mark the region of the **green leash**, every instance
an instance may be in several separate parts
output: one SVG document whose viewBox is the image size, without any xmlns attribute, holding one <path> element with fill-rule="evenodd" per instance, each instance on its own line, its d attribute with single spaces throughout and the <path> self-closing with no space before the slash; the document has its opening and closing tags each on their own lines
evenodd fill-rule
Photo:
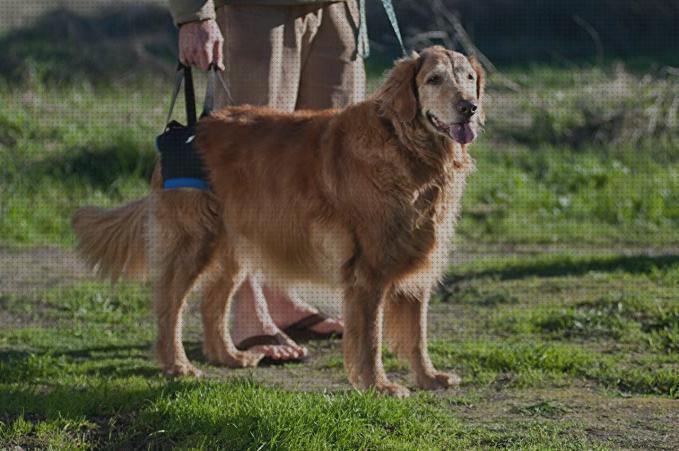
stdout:
<svg viewBox="0 0 679 451">
<path fill-rule="evenodd" d="M 370 52 L 366 16 L 365 0 L 359 0 L 360 18 L 359 32 L 357 46 L 358 55 L 365 59 L 369 57 Z M 407 52 L 403 41 L 396 15 L 393 5 L 392 0 L 382 0 L 382 4 L 399 43 L 404 56 L 407 56 Z"/>
</svg>

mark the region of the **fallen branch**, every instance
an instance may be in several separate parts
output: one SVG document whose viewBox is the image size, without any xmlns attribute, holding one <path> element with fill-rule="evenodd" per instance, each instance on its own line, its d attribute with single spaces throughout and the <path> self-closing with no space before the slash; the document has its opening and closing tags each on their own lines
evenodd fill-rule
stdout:
<svg viewBox="0 0 679 451">
<path fill-rule="evenodd" d="M 591 24 L 590 24 L 578 15 L 572 15 L 573 19 L 575 23 L 585 30 L 592 39 L 594 43 L 596 50 L 596 58 L 598 66 L 602 66 L 604 62 L 604 51 L 602 43 L 598 33 Z"/>
<path fill-rule="evenodd" d="M 454 31 L 454 37 L 461 45 L 464 51 L 470 55 L 474 55 L 489 74 L 494 74 L 494 78 L 498 83 L 515 92 L 520 92 L 521 88 L 519 85 L 500 73 L 496 67 L 475 45 L 470 37 L 462 25 L 457 15 L 448 10 L 441 0 L 435 0 L 433 4 L 434 17 L 437 27 L 443 30 L 450 28 Z"/>
<path fill-rule="evenodd" d="M 447 48 L 455 48 L 455 42 L 450 36 L 448 32 L 444 31 L 428 31 L 415 34 L 407 38 L 406 41 L 408 47 L 413 48 L 417 46 L 417 44 L 424 43 L 428 46 L 430 46 L 434 44 L 433 40 L 436 39 L 442 41 Z"/>
</svg>

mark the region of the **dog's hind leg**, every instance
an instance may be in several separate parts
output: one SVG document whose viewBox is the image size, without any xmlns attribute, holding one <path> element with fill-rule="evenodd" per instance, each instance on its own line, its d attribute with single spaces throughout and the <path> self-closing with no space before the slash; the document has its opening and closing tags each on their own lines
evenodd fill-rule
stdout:
<svg viewBox="0 0 679 451">
<path fill-rule="evenodd" d="M 185 375 L 200 375 L 200 371 L 190 364 L 185 352 L 182 341 L 182 312 L 187 298 L 195 282 L 210 262 L 218 229 L 216 220 L 210 212 L 210 202 L 206 194 L 196 191 L 173 191 L 154 194 L 153 210 L 150 216 L 149 238 L 151 267 L 155 275 L 154 288 L 154 308 L 157 319 L 158 333 L 155 351 L 165 373 L 172 376 Z"/>
<path fill-rule="evenodd" d="M 201 309 L 205 337 L 203 350 L 210 363 L 232 367 L 255 367 L 264 356 L 264 354 L 238 350 L 232 341 L 229 329 L 229 316 L 232 299 L 235 293 L 245 278 L 245 273 L 239 270 L 237 263 L 228 255 L 221 264 L 210 270 L 204 288 Z"/>
<path fill-rule="evenodd" d="M 353 286 L 345 289 L 344 308 L 344 315 L 345 327 L 343 337 L 344 364 L 350 381 L 355 387 L 366 389 L 372 387 L 391 396 L 404 397 L 409 395 L 409 389 L 396 383 L 389 381 L 383 367 L 381 352 L 382 318 L 382 301 L 384 297 L 384 288 Z"/>
<path fill-rule="evenodd" d="M 195 269 L 188 269 L 184 266 L 186 260 L 184 255 L 172 261 L 167 263 L 165 269 L 155 283 L 154 294 L 154 300 L 155 312 L 157 316 L 158 332 L 155 351 L 165 373 L 171 376 L 188 375 L 201 376 L 200 371 L 191 364 L 186 356 L 182 341 L 182 312 L 189 293 L 199 274 Z"/>
<path fill-rule="evenodd" d="M 420 289 L 415 292 L 405 293 L 393 290 L 385 301 L 384 314 L 385 337 L 390 349 L 401 358 L 408 361 L 415 376 L 415 380 L 418 387 L 426 389 L 438 389 L 460 384 L 458 375 L 436 371 L 432 364 L 427 350 L 427 314 L 430 291 L 425 289 Z"/>
</svg>

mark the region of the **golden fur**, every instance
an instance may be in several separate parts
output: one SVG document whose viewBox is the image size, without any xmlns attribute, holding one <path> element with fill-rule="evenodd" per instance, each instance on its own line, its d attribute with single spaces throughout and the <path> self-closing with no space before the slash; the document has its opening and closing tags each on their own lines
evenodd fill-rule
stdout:
<svg viewBox="0 0 679 451">
<path fill-rule="evenodd" d="M 181 313 L 186 297 L 200 275 L 204 280 L 202 311 L 205 332 L 204 351 L 209 361 L 234 367 L 256 366 L 262 355 L 235 349 L 228 328 L 228 311 L 233 294 L 248 273 L 261 272 L 269 283 L 283 288 L 300 280 L 342 288 L 344 295 L 344 360 L 349 379 L 356 388 L 372 387 L 395 396 L 406 396 L 409 390 L 388 380 L 381 362 L 382 322 L 387 343 L 398 356 L 409 360 L 417 386 L 431 390 L 456 384 L 458 377 L 434 370 L 427 352 L 426 314 L 430 290 L 444 270 L 465 183 L 473 164 L 466 151 L 471 131 L 460 145 L 451 130 L 465 120 L 474 132 L 483 113 L 461 118 L 460 101 L 481 102 L 484 75 L 478 64 L 458 53 L 435 47 L 396 62 L 383 87 L 367 101 L 339 110 L 286 113 L 247 106 L 226 108 L 200 121 L 196 142 L 208 169 L 213 193 L 184 189 L 162 191 L 157 169 L 151 196 L 115 210 L 81 209 L 74 217 L 74 226 L 87 261 L 112 277 L 142 274 L 147 266 L 153 270 L 155 307 L 158 323 L 157 356 L 167 374 L 199 374 L 186 358 L 181 339 Z"/>
</svg>

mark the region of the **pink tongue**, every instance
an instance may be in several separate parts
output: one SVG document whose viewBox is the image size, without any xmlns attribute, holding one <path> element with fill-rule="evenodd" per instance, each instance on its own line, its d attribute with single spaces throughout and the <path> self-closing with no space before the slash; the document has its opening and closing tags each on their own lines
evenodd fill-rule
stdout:
<svg viewBox="0 0 679 451">
<path fill-rule="evenodd" d="M 475 133 L 471 128 L 469 123 L 465 123 L 461 124 L 452 124 L 449 131 L 450 136 L 456 141 L 461 144 L 467 144 L 471 142 L 475 137 Z"/>
</svg>

